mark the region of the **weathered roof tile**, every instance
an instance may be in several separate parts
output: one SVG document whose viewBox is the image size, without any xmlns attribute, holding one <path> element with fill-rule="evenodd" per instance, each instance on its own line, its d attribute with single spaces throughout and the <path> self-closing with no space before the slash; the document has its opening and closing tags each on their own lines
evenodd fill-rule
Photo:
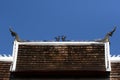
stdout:
<svg viewBox="0 0 120 80">
<path fill-rule="evenodd" d="M 104 44 L 85 45 L 27 45 L 21 44 L 20 46 L 19 44 L 18 55 L 17 60 L 16 71 L 20 71 L 35 70 L 80 70 L 101 71 L 105 71 L 105 51 Z"/>
<path fill-rule="evenodd" d="M 0 61 L 0 80 L 9 80 L 10 76 L 10 68 L 11 62 Z"/>
</svg>

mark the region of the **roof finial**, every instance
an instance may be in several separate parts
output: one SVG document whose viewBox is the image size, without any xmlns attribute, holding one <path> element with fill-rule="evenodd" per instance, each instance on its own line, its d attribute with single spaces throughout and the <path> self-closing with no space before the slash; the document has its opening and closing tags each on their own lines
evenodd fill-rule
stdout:
<svg viewBox="0 0 120 80">
<path fill-rule="evenodd" d="M 13 31 L 13 30 L 10 26 L 9 31 L 10 31 L 12 36 L 16 38 L 14 39 L 20 42 L 21 41 L 17 33 Z"/>
<path fill-rule="evenodd" d="M 103 40 L 105 42 L 109 42 L 110 41 L 109 38 L 112 37 L 113 34 L 116 30 L 116 26 L 115 25 L 114 29 L 106 34 Z"/>
<path fill-rule="evenodd" d="M 111 40 L 108 38 L 112 37 L 113 34 L 116 30 L 116 26 L 115 26 L 112 31 L 108 32 L 103 39 L 97 41 L 102 42 L 109 42 Z"/>
<path fill-rule="evenodd" d="M 56 36 L 58 37 L 55 37 L 56 41 L 60 41 L 60 36 Z"/>
<path fill-rule="evenodd" d="M 66 36 L 62 35 L 61 37 L 62 41 L 66 41 Z"/>
</svg>

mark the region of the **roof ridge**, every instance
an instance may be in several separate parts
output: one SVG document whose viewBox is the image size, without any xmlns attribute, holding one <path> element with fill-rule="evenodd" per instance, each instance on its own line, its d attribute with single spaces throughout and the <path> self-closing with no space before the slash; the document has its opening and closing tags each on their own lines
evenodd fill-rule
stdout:
<svg viewBox="0 0 120 80">
<path fill-rule="evenodd" d="M 4 54 L 0 54 L 0 61 L 12 62 L 13 61 L 13 57 L 9 54 L 10 55 Z"/>
<path fill-rule="evenodd" d="M 120 55 L 111 55 L 111 56 L 110 58 L 111 62 L 120 62 Z"/>
<path fill-rule="evenodd" d="M 111 57 L 119 57 L 120 59 L 120 54 L 118 55 L 111 55 Z"/>
</svg>

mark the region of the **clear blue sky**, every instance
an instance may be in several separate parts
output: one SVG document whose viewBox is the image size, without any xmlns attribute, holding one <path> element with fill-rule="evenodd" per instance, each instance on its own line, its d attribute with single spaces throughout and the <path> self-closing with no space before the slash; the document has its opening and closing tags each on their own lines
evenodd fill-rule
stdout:
<svg viewBox="0 0 120 80">
<path fill-rule="evenodd" d="M 96 39 L 103 38 L 106 33 L 112 30 L 114 26 L 117 26 L 117 30 L 111 39 L 111 53 L 114 54 L 120 54 L 120 5 L 120 0 L 0 0 L 0 49 L 0 53 L 3 54 L 11 54 L 12 52 L 13 40 L 14 40 L 11 36 L 9 31 L 9 27 L 12 26 L 14 29 L 19 35 L 21 39 L 26 40 L 54 40 L 54 37 L 60 35 L 66 35 L 68 40 L 92 40 Z"/>
</svg>

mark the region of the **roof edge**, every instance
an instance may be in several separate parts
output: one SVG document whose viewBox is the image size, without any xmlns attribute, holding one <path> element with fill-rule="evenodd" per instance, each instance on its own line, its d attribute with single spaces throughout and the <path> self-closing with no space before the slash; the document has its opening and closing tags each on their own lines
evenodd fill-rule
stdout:
<svg viewBox="0 0 120 80">
<path fill-rule="evenodd" d="M 10 55 L 2 54 L 4 55 L 0 55 L 0 61 L 11 62 L 13 61 L 13 57 Z"/>
<path fill-rule="evenodd" d="M 68 41 L 62 42 L 58 42 L 52 41 L 54 42 L 49 41 L 51 42 L 17 42 L 22 45 L 24 44 L 25 45 L 81 45 L 79 44 L 84 45 L 98 44 L 105 44 L 103 42 L 99 42 L 91 41 L 70 41 L 72 42 Z"/>
<path fill-rule="evenodd" d="M 110 57 L 111 62 L 120 62 L 120 55 L 114 55 Z"/>
</svg>

